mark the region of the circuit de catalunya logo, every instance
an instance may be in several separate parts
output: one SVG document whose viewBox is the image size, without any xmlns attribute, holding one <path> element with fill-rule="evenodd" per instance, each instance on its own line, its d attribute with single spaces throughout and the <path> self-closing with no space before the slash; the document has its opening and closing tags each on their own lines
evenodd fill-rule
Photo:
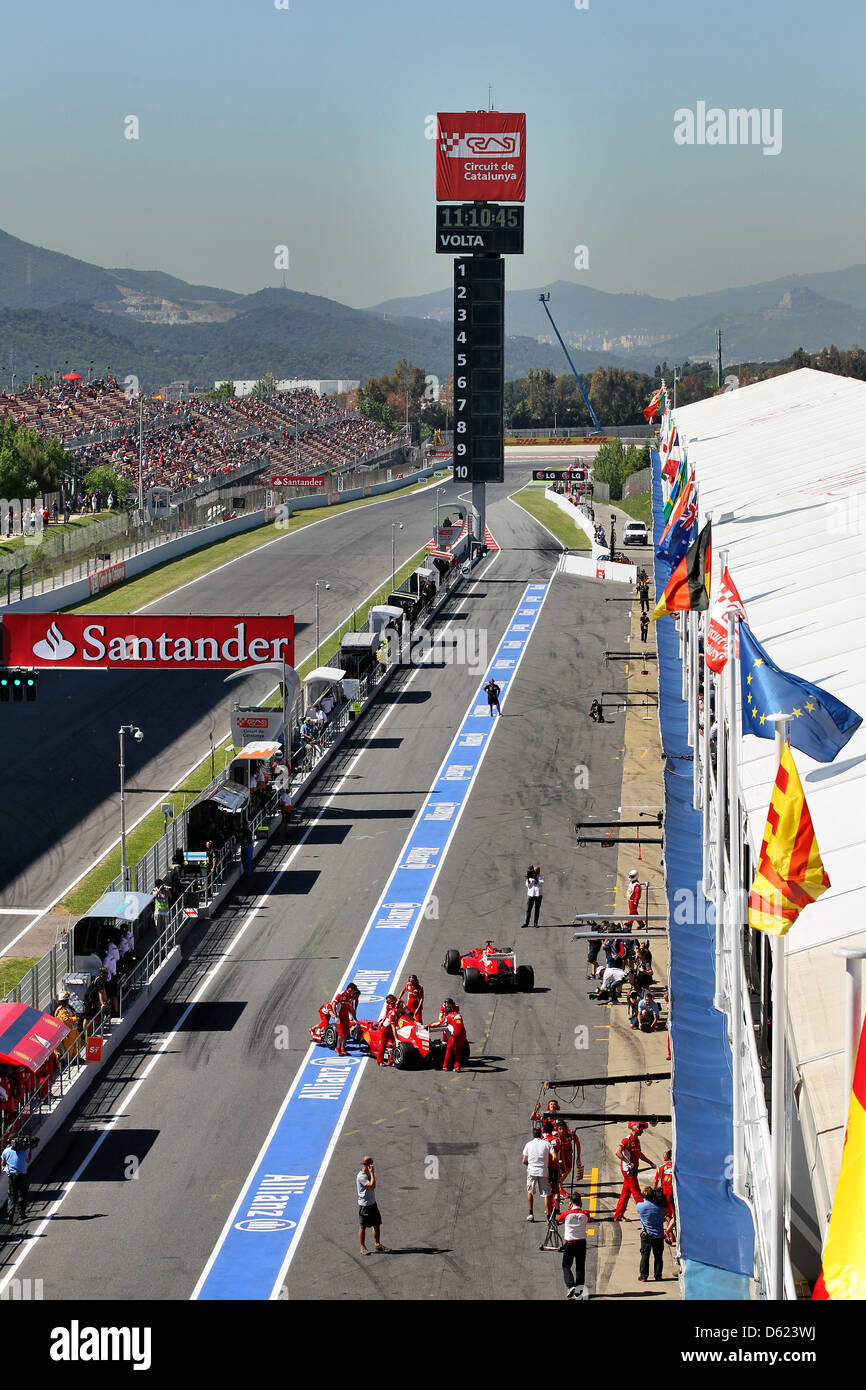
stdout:
<svg viewBox="0 0 866 1390">
<path fill-rule="evenodd" d="M 69 669 L 142 669 L 193 670 L 224 668 L 237 669 L 273 661 L 294 665 L 294 625 L 293 616 L 249 617 L 105 615 L 95 618 L 72 614 L 4 614 L 2 622 L 3 664 L 13 668 L 49 667 Z"/>
</svg>

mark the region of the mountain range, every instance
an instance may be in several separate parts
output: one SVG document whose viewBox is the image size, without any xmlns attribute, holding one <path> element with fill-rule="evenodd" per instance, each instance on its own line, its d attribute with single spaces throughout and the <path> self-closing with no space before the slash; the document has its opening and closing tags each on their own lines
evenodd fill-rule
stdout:
<svg viewBox="0 0 866 1390">
<path fill-rule="evenodd" d="M 366 378 L 387 373 L 402 356 L 444 379 L 452 368 L 451 289 L 356 309 L 326 298 L 286 288 L 243 294 L 211 286 L 193 285 L 163 272 L 104 268 L 25 242 L 0 230 L 0 385 L 31 376 L 37 364 L 42 371 L 80 370 L 138 376 L 146 388 L 182 379 L 197 388 L 211 386 L 216 378 L 256 378 L 268 369 L 279 377 Z M 714 356 L 716 328 L 722 327 L 725 361 L 772 360 L 788 356 L 797 346 L 813 352 L 834 342 L 839 349 L 866 343 L 866 265 L 787 278 L 672 300 L 637 294 L 613 294 L 564 280 L 533 290 L 506 292 L 506 373 L 509 378 L 524 376 L 530 367 L 548 367 L 560 376 L 567 368 L 538 299 L 541 288 L 551 292 L 550 308 L 581 372 L 616 364 L 652 372 L 656 363 Z"/>
</svg>

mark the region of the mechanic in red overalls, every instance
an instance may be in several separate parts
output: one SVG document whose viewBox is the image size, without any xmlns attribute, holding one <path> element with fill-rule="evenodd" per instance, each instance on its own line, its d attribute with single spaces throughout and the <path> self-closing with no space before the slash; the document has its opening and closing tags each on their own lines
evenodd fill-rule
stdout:
<svg viewBox="0 0 866 1390">
<path fill-rule="evenodd" d="M 613 1216 L 613 1221 L 629 1220 L 624 1216 L 630 1196 L 634 1197 L 636 1205 L 642 1198 L 637 1176 L 641 1159 L 646 1161 L 641 1149 L 640 1136 L 649 1127 L 645 1121 L 632 1121 L 628 1126 L 630 1133 L 619 1144 L 616 1154 L 620 1161 L 623 1183 L 621 1193 Z"/>
<path fill-rule="evenodd" d="M 350 982 L 345 989 L 336 995 L 332 1003 L 336 1018 L 337 1041 L 335 1050 L 338 1056 L 346 1056 L 346 1045 L 352 1024 L 356 1021 L 355 1012 L 360 993 L 354 982 Z"/>
<path fill-rule="evenodd" d="M 393 1064 L 393 1049 L 396 1045 L 397 1040 L 394 1026 L 400 1015 L 400 1005 L 396 996 L 388 994 L 385 1001 L 385 1011 L 376 1031 L 371 1037 L 371 1049 L 376 1061 L 379 1066 Z M 384 1053 L 389 1039 L 392 1043 L 392 1051 L 388 1063 L 383 1062 Z"/>
<path fill-rule="evenodd" d="M 576 1130 L 570 1129 L 566 1121 L 562 1119 L 556 1119 L 553 1140 L 553 1148 L 558 1170 L 560 1186 L 564 1185 L 576 1162 L 576 1176 L 579 1180 L 583 1176 L 580 1143 Z"/>
<path fill-rule="evenodd" d="M 461 1013 L 454 1001 L 449 999 L 445 1001 L 440 1012 L 440 1020 L 448 1039 L 443 1060 L 443 1071 L 451 1070 L 452 1065 L 455 1072 L 460 1072 L 463 1052 L 467 1037 Z"/>
<path fill-rule="evenodd" d="M 628 899 L 629 913 L 632 917 L 636 917 L 638 912 L 642 889 L 642 885 L 638 879 L 638 873 L 636 869 L 629 870 L 629 890 Z M 639 920 L 636 925 L 641 928 L 644 924 L 642 920 Z"/>
<path fill-rule="evenodd" d="M 423 1023 L 422 1014 L 424 993 L 416 975 L 411 974 L 400 995 L 400 1001 L 406 996 L 405 1012 L 419 1024 Z"/>
<path fill-rule="evenodd" d="M 673 1203 L 673 1177 L 672 1150 L 666 1150 L 662 1163 L 658 1166 L 654 1178 L 654 1186 L 661 1189 L 665 1197 L 666 1207 L 666 1237 L 668 1224 L 675 1222 L 675 1211 Z"/>
</svg>

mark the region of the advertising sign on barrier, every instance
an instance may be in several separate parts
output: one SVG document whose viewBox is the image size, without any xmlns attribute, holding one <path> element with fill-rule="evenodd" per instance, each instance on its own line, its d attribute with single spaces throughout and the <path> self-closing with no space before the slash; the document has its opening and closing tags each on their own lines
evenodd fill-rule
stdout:
<svg viewBox="0 0 866 1390">
<path fill-rule="evenodd" d="M 86 1062 L 102 1062 L 103 1046 L 103 1038 L 100 1036 L 88 1039 L 86 1046 Z"/>
<path fill-rule="evenodd" d="M 91 594 L 96 594 L 126 579 L 126 565 L 123 561 L 114 563 L 95 572 L 89 576 L 89 586 Z"/>
<path fill-rule="evenodd" d="M 277 660 L 293 666 L 294 621 L 292 616 L 249 617 L 109 615 L 87 616 L 68 613 L 4 613 L 2 627 L 3 665 L 28 668 L 176 670 L 237 669 Z"/>
<path fill-rule="evenodd" d="M 289 475 L 281 474 L 272 476 L 271 484 L 274 489 L 279 489 L 300 486 L 309 486 L 323 489 L 326 481 L 322 475 Z"/>
</svg>

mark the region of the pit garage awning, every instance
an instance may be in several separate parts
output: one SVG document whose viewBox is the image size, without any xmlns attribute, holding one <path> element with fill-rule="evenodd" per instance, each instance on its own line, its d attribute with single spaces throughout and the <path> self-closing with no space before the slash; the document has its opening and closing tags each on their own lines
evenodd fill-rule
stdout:
<svg viewBox="0 0 866 1390">
<path fill-rule="evenodd" d="M 9 1065 L 26 1066 L 35 1073 L 57 1047 L 70 1030 L 67 1025 L 52 1015 L 20 1003 L 2 1003 L 0 1007 L 0 1062 Z"/>
<path fill-rule="evenodd" d="M 263 760 L 283 753 L 281 745 L 269 742 L 253 742 L 245 744 L 243 748 L 234 754 L 232 761 L 251 760 Z"/>
</svg>

